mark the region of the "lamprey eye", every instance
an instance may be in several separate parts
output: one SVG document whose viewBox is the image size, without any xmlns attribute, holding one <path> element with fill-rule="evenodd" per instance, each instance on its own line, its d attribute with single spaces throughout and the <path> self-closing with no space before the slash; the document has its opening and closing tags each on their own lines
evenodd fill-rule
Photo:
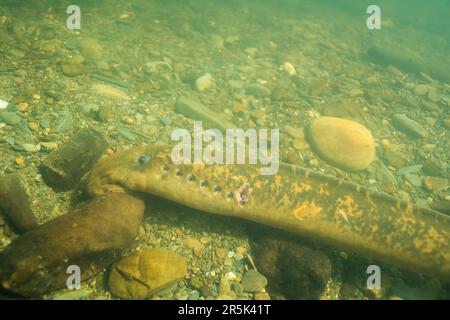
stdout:
<svg viewBox="0 0 450 320">
<path fill-rule="evenodd" d="M 151 159 L 149 156 L 145 155 L 140 155 L 138 158 L 138 163 L 142 165 L 145 165 L 149 163 Z"/>
<path fill-rule="evenodd" d="M 233 197 L 233 193 L 231 192 L 227 192 L 226 196 L 227 200 L 231 200 L 235 197 Z"/>
<path fill-rule="evenodd" d="M 203 179 L 200 183 L 200 187 L 203 188 L 207 187 L 208 185 L 208 181 L 204 180 Z"/>
<path fill-rule="evenodd" d="M 168 165 L 163 165 L 162 167 L 162 171 L 166 173 L 170 170 L 168 169 L 170 169 Z"/>
<path fill-rule="evenodd" d="M 175 174 L 177 177 L 181 177 L 183 174 L 183 172 L 179 169 L 178 168 L 175 172 Z"/>
<path fill-rule="evenodd" d="M 191 183 L 195 181 L 195 176 L 191 175 L 190 175 L 187 177 L 187 181 Z"/>
<path fill-rule="evenodd" d="M 220 186 L 217 185 L 213 187 L 213 192 L 215 193 L 219 193 L 221 190 Z"/>
</svg>

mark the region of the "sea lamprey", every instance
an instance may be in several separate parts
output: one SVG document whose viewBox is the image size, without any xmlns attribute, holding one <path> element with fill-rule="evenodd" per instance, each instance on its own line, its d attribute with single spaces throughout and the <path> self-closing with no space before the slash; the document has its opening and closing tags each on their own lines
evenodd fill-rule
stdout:
<svg viewBox="0 0 450 320">
<path fill-rule="evenodd" d="M 440 277 L 446 281 L 450 281 L 450 217 L 433 210 L 414 206 L 410 203 L 328 176 L 291 165 L 281 164 L 277 175 L 261 175 L 258 165 L 217 164 L 213 165 L 199 164 L 173 164 L 170 145 L 136 147 L 100 160 L 90 173 L 87 188 L 90 195 L 99 195 L 114 191 L 133 191 L 151 194 L 209 213 L 238 217 L 322 241 L 343 250 L 347 250 L 416 272 Z"/>
</svg>

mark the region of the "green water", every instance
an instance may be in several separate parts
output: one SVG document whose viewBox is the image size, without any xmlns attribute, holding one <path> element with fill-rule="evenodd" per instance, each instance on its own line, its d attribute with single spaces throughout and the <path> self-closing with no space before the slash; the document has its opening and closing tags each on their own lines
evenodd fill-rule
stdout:
<svg viewBox="0 0 450 320">
<path fill-rule="evenodd" d="M 449 168 L 450 90 L 450 2 L 445 0 L 421 1 L 417 0 L 363 1 L 347 0 L 181 1 L 78 1 L 80 12 L 80 29 L 69 29 L 67 1 L 41 1 L 37 2 L 0 0 L 0 175 L 19 173 L 26 187 L 33 213 L 41 224 L 61 216 L 85 199 L 77 189 L 58 193 L 44 182 L 39 167 L 49 154 L 62 147 L 83 127 L 96 128 L 107 140 L 109 154 L 135 146 L 171 141 L 171 134 L 178 128 L 193 132 L 193 121 L 203 121 L 205 129 L 279 129 L 279 160 L 343 179 L 415 204 L 449 214 L 450 195 L 448 191 Z M 166 247 L 185 258 L 189 267 L 183 279 L 146 298 L 177 299 L 252 299 L 269 297 L 276 299 L 449 299 L 449 287 L 444 281 L 425 276 L 318 243 L 313 239 L 300 239 L 269 229 L 267 240 L 258 233 L 259 226 L 236 220 L 215 217 L 159 199 L 148 200 L 141 230 L 133 248 Z M 254 269 L 252 256 L 258 262 L 271 254 L 256 248 L 259 241 L 270 247 L 300 246 L 315 250 L 310 265 L 323 260 L 330 269 L 317 271 L 309 265 L 300 275 L 289 270 L 296 268 L 295 263 L 279 262 L 278 273 L 270 274 L 268 266 L 255 266 L 268 280 L 265 294 L 242 290 L 242 281 L 247 269 Z M 371 156 L 350 137 L 340 151 L 325 145 L 321 151 L 306 137 L 303 130 L 320 115 L 356 121 L 370 131 L 375 154 Z M 106 273 L 100 272 L 83 282 L 83 291 L 74 294 L 73 299 L 118 298 L 110 290 Z M 21 237 L 6 218 L 0 218 L 0 251 Z M 381 265 L 383 286 L 377 290 L 366 289 L 367 265 Z M 372 4 L 379 5 L 381 29 L 369 29 L 367 7 Z M 202 107 L 175 107 L 182 96 L 198 102 Z M 69 290 L 62 288 L 39 296 L 47 299 L 65 296 Z M 405 121 L 395 122 L 399 113 Z M 356 161 L 368 159 L 362 166 Z M 234 259 L 238 252 L 244 259 Z M 202 248 L 195 253 L 195 244 Z"/>
</svg>

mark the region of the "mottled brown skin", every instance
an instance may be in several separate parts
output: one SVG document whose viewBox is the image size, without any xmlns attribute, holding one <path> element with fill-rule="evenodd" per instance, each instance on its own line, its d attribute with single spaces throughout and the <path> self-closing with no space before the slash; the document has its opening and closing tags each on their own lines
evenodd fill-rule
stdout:
<svg viewBox="0 0 450 320">
<path fill-rule="evenodd" d="M 162 145 L 137 147 L 103 159 L 92 169 L 88 183 L 88 191 L 95 196 L 113 190 L 130 190 L 152 194 L 206 212 L 243 218 L 322 241 L 336 247 L 355 252 L 367 257 L 371 257 L 412 271 L 439 277 L 450 282 L 450 217 L 433 210 L 416 207 L 411 204 L 380 193 L 373 192 L 359 186 L 291 165 L 281 164 L 278 173 L 272 176 L 261 176 L 258 165 L 174 165 L 170 157 L 171 147 Z M 239 192 L 246 183 L 251 191 L 248 202 L 238 203 Z M 138 160 L 141 155 L 149 156 L 150 161 L 143 163 Z M 196 177 L 193 182 L 190 176 Z"/>
</svg>

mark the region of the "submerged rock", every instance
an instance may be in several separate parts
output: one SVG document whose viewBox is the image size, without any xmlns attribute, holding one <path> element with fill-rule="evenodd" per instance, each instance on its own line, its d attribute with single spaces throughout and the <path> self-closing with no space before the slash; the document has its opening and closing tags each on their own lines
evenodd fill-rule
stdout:
<svg viewBox="0 0 450 320">
<path fill-rule="evenodd" d="M 349 120 L 331 117 L 319 117 L 312 121 L 305 131 L 305 136 L 315 152 L 325 160 L 339 168 L 349 171 L 355 171 L 367 168 L 373 160 L 375 156 L 375 144 L 370 131 L 359 123 Z"/>
<path fill-rule="evenodd" d="M 269 292 L 274 293 L 280 293 L 288 299 L 317 299 L 325 289 L 327 283 L 331 276 L 332 267 L 329 258 L 321 252 L 311 249 L 306 246 L 300 244 L 296 241 L 288 238 L 282 238 L 263 230 L 255 232 L 251 244 L 254 254 L 254 260 L 258 270 L 268 278 L 268 284 Z"/>
<path fill-rule="evenodd" d="M 423 138 L 427 136 L 427 132 L 420 124 L 403 114 L 397 114 L 392 117 L 392 123 L 394 127 L 398 130 L 403 132 L 407 135 L 412 138 Z"/>
<path fill-rule="evenodd" d="M 24 233 L 37 227 L 38 225 L 37 221 L 32 211 L 31 211 L 28 198 L 20 178 L 18 174 L 8 174 L 0 177 L 0 212 L 4 215 L 15 230 L 20 233 Z"/>
<path fill-rule="evenodd" d="M 26 296 L 31 296 L 35 297 L 65 287 L 68 277 L 67 268 L 72 265 L 78 266 L 81 271 L 81 279 L 84 280 L 101 271 L 123 255 L 122 254 L 132 243 L 138 233 L 144 209 L 144 201 L 125 193 L 110 193 L 84 203 L 67 214 L 56 218 L 28 232 L 17 239 L 0 254 L 0 286 L 7 290 Z"/>
<path fill-rule="evenodd" d="M 242 286 L 245 292 L 249 292 L 253 293 L 256 292 L 260 292 L 264 289 L 268 282 L 266 277 L 261 274 L 255 270 L 250 270 L 245 273 L 245 274 L 242 280 Z"/>
<path fill-rule="evenodd" d="M 168 249 L 160 248 L 147 248 L 122 259 L 113 266 L 109 278 L 109 284 L 112 294 L 123 299 L 144 299 L 150 297 L 151 295 L 168 287 L 175 282 L 183 279 L 187 273 L 187 266 L 185 258 Z"/>
</svg>

